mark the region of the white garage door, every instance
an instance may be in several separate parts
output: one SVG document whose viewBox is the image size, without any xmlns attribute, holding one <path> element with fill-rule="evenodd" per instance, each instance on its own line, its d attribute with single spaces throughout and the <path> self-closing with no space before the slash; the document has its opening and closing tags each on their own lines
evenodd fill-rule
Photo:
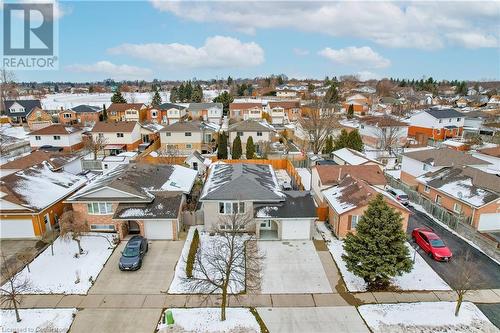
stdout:
<svg viewBox="0 0 500 333">
<path fill-rule="evenodd" d="M 487 214 L 481 214 L 479 221 L 478 228 L 479 231 L 499 231 L 500 229 L 500 213 L 491 213 Z"/>
<path fill-rule="evenodd" d="M 35 238 L 32 221 L 31 219 L 8 219 L 4 220 L 0 220 L 0 238 L 4 239 L 9 238 Z"/>
<path fill-rule="evenodd" d="M 144 220 L 145 237 L 149 239 L 164 239 L 168 240 L 173 239 L 173 235 L 172 220 Z"/>
<path fill-rule="evenodd" d="M 311 220 L 303 219 L 305 220 L 296 219 L 298 220 L 292 219 L 288 220 L 284 219 L 286 220 L 281 220 L 282 226 L 282 231 L 281 240 L 303 240 L 311 238 Z"/>
</svg>

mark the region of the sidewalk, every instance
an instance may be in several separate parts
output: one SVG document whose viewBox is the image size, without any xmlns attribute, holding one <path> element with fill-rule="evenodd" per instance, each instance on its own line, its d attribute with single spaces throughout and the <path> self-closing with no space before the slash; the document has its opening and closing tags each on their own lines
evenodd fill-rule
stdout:
<svg viewBox="0 0 500 333">
<path fill-rule="evenodd" d="M 243 295 L 239 297 L 230 297 L 229 302 L 230 307 L 319 307 L 324 307 L 354 305 L 358 306 L 363 304 L 380 303 L 434 302 L 439 301 L 456 301 L 456 294 L 451 291 L 427 291 L 425 292 L 374 292 L 352 293 L 346 295 L 333 293 L 323 294 L 263 294 Z M 85 309 L 89 308 L 158 309 L 170 307 L 210 307 L 220 305 L 219 297 L 211 294 L 209 298 L 199 295 L 166 295 L 162 294 L 152 295 L 58 295 L 53 295 L 25 295 L 21 302 L 20 308 L 63 308 L 72 307 Z M 473 290 L 465 296 L 465 300 L 477 303 L 500 303 L 500 289 Z M 343 296 L 347 296 L 355 301 L 355 305 L 350 299 L 346 300 Z"/>
</svg>

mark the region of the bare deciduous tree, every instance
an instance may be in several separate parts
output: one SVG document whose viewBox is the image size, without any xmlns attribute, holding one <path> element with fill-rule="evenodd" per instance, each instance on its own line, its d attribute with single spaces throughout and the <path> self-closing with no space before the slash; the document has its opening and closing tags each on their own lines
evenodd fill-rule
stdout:
<svg viewBox="0 0 500 333">
<path fill-rule="evenodd" d="M 61 237 L 65 240 L 74 240 L 78 245 L 78 252 L 80 255 L 85 252 L 81 246 L 81 236 L 85 233 L 89 231 L 88 225 L 86 221 L 78 219 L 75 219 L 72 209 L 64 212 L 61 216 L 60 221 L 60 233 Z"/>
<path fill-rule="evenodd" d="M 458 270 L 455 275 L 455 283 L 452 284 L 452 289 L 457 295 L 457 302 L 455 310 L 455 316 L 458 316 L 465 294 L 471 290 L 475 281 L 475 277 L 477 276 L 477 269 L 474 268 L 475 264 L 473 263 L 469 250 L 466 253 L 455 259 L 459 263 L 457 264 Z"/>
<path fill-rule="evenodd" d="M 85 149 L 86 149 L 91 152 L 92 152 L 94 160 L 97 160 L 98 153 L 103 150 L 106 144 L 107 144 L 107 140 L 104 136 L 96 135 L 97 136 L 93 136 L 89 137 L 85 144 Z"/>
<path fill-rule="evenodd" d="M 17 97 L 17 93 L 16 89 L 15 84 L 16 77 L 13 71 L 9 71 L 4 68 L 0 69 L 0 114 L 4 115 L 4 101 L 8 99 Z"/>
<path fill-rule="evenodd" d="M 391 152 L 393 148 L 397 147 L 399 143 L 400 136 L 400 128 L 396 126 L 382 126 L 384 127 L 379 126 L 377 129 L 377 140 L 378 148 L 382 149 L 386 151 Z"/>
<path fill-rule="evenodd" d="M 2 266 L 2 272 L 1 270 L 2 280 L 7 281 L 4 285 L 0 287 L 0 304 L 2 305 L 13 306 L 15 313 L 17 322 L 20 322 L 21 320 L 18 307 L 21 301 L 22 294 L 30 290 L 31 284 L 28 277 L 21 274 L 21 271 L 17 272 L 15 264 L 11 263 L 7 263 L 7 258 L 2 254 L 2 261 L 7 264 Z"/>
<path fill-rule="evenodd" d="M 320 102 L 309 109 L 304 115 L 300 117 L 299 121 L 302 127 L 309 137 L 310 147 L 315 155 L 316 154 L 320 153 L 328 136 L 331 135 L 334 129 L 340 128 L 339 121 L 339 115 L 336 113 L 333 105 L 327 104 Z"/>
<path fill-rule="evenodd" d="M 376 91 L 379 96 L 384 97 L 388 97 L 392 95 L 394 87 L 394 84 L 390 82 L 391 81 L 387 79 L 383 79 L 379 81 L 376 86 Z"/>
<path fill-rule="evenodd" d="M 159 155 L 164 158 L 166 159 L 165 163 L 170 164 L 175 164 L 177 160 L 178 157 L 181 156 L 180 150 L 179 150 L 177 145 L 173 145 L 167 144 L 163 149 L 159 150 Z"/>
<path fill-rule="evenodd" d="M 251 216 L 246 214 L 233 214 L 220 217 L 218 235 L 210 238 L 210 243 L 201 245 L 196 254 L 192 278 L 184 278 L 183 281 L 193 293 L 201 293 L 207 296 L 205 302 L 211 294 L 221 293 L 221 321 L 226 320 L 226 310 L 229 294 L 237 298 L 243 288 L 247 294 L 260 290 L 261 282 L 261 264 L 264 256 L 259 252 L 255 236 L 242 233 L 246 230 L 251 230 L 254 222 Z"/>
</svg>

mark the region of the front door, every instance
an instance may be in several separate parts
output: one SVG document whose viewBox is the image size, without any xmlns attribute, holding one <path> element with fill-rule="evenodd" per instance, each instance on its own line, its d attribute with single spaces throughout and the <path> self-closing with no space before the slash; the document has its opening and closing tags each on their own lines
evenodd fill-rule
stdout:
<svg viewBox="0 0 500 333">
<path fill-rule="evenodd" d="M 46 232 L 51 230 L 50 216 L 48 212 L 44 217 L 45 228 Z"/>
<path fill-rule="evenodd" d="M 260 222 L 260 229 L 263 230 L 271 230 L 271 220 L 265 220 Z"/>
<path fill-rule="evenodd" d="M 128 233 L 131 234 L 140 234 L 140 229 L 139 224 L 135 221 L 128 221 Z"/>
</svg>

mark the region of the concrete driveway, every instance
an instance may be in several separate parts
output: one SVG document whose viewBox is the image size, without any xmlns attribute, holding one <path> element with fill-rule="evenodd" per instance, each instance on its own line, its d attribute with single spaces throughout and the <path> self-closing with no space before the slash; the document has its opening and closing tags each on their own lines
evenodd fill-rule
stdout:
<svg viewBox="0 0 500 333">
<path fill-rule="evenodd" d="M 70 329 L 70 333 L 107 332 L 121 332 L 119 333 L 129 332 L 133 333 L 138 332 L 154 332 L 161 317 L 162 309 L 84 309 L 77 312 L 77 314 Z"/>
<path fill-rule="evenodd" d="M 89 291 L 89 294 L 159 294 L 167 291 L 173 277 L 175 266 L 180 256 L 184 241 L 149 241 L 149 250 L 144 258 L 142 268 L 136 271 L 129 271 L 123 272 L 118 269 L 118 262 L 126 242 L 124 240 L 113 253 L 98 277 L 95 283 Z"/>
<path fill-rule="evenodd" d="M 411 237 L 411 232 L 414 228 L 421 227 L 431 227 L 442 240 L 443 240 L 453 253 L 453 259 L 449 262 L 438 262 L 427 256 L 417 244 L 410 242 L 413 247 L 417 249 L 424 259 L 438 274 L 445 281 L 452 287 L 457 284 L 457 278 L 461 275 L 457 273 L 461 270 L 460 261 L 456 259 L 464 255 L 469 252 L 472 264 L 471 268 L 476 272 L 472 284 L 471 289 L 500 289 L 500 270 L 498 264 L 496 263 L 483 253 L 459 237 L 449 231 L 431 219 L 425 214 L 414 209 L 411 209 L 413 213 L 410 217 L 408 225 L 407 234 Z"/>
<path fill-rule="evenodd" d="M 265 259 L 263 265 L 263 278 L 261 292 L 274 294 L 281 293 L 287 294 L 296 293 L 331 293 L 332 289 L 320 259 L 312 241 L 259 241 L 259 247 L 265 255 Z"/>
<path fill-rule="evenodd" d="M 326 333 L 332 333 L 330 332 L 341 333 L 346 332 L 359 333 L 370 332 L 354 306 L 341 306 L 339 307 L 300 307 L 288 308 L 257 308 L 259 314 L 265 323 L 270 332 L 305 333 L 303 332 Z"/>
</svg>

